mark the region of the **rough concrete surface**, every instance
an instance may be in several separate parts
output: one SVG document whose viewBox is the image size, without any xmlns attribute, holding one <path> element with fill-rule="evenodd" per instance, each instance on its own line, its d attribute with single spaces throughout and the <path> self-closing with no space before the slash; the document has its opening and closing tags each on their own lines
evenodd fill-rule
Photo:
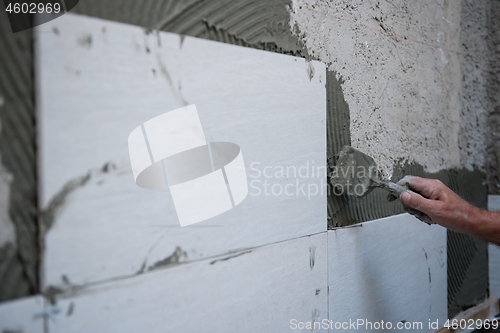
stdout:
<svg viewBox="0 0 500 333">
<path fill-rule="evenodd" d="M 350 109 L 350 128 L 352 145 L 373 157 L 387 176 L 391 176 L 394 165 L 401 162 L 415 162 L 424 166 L 426 172 L 436 172 L 443 169 L 462 168 L 484 170 L 488 131 L 487 124 L 488 116 L 486 83 L 484 73 L 488 66 L 483 37 L 471 29 L 468 21 L 464 21 L 464 11 L 471 10 L 483 20 L 472 21 L 486 32 L 484 1 L 463 3 L 443 0 L 414 2 L 396 1 L 350 1 L 340 0 L 329 2 L 305 0 L 295 0 L 292 5 L 290 26 L 295 28 L 311 55 L 328 64 L 341 80 L 345 99 Z M 477 43 L 467 47 L 463 41 L 475 40 Z"/>
<path fill-rule="evenodd" d="M 500 193 L 500 130 L 500 25 L 497 20 L 500 15 L 500 2 L 495 0 L 487 1 L 462 1 L 461 10 L 461 31 L 460 42 L 464 54 L 461 58 L 461 62 L 463 75 L 461 99 L 462 105 L 461 115 L 462 123 L 467 124 L 471 130 L 463 130 L 459 138 L 459 145 L 464 153 L 462 155 L 462 165 L 468 165 L 475 157 L 474 151 L 481 150 L 484 158 L 484 168 L 487 180 L 488 190 L 490 194 Z M 484 145 L 479 146 L 475 144 L 484 139 Z"/>
<path fill-rule="evenodd" d="M 500 1 L 490 1 L 490 6 L 487 10 L 488 37 L 487 35 L 489 57 L 487 81 L 488 95 L 491 104 L 488 109 L 489 113 L 488 123 L 489 127 L 488 136 L 486 161 L 487 181 L 489 192 L 491 194 L 500 194 L 500 20 L 497 18 L 500 17 Z"/>
</svg>

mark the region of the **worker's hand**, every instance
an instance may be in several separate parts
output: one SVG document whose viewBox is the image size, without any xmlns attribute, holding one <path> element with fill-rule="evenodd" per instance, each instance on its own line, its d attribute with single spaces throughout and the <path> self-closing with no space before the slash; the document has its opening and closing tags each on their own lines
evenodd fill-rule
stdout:
<svg viewBox="0 0 500 333">
<path fill-rule="evenodd" d="M 429 216 L 434 222 L 454 231 L 465 233 L 470 232 L 474 219 L 473 217 L 479 209 L 469 204 L 446 186 L 440 180 L 422 178 L 414 176 L 406 176 L 397 183 L 402 186 L 406 185 L 413 191 L 407 191 L 402 193 L 400 198 L 407 212 L 412 213 L 407 209 L 409 207 L 422 212 Z"/>
</svg>

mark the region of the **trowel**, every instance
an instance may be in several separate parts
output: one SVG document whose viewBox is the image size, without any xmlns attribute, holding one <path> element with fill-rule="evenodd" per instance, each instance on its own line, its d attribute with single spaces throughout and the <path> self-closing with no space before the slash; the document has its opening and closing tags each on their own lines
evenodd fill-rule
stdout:
<svg viewBox="0 0 500 333">
<path fill-rule="evenodd" d="M 384 179 L 381 177 L 374 159 L 369 156 L 356 149 L 349 146 L 344 146 L 340 153 L 335 167 L 334 172 L 330 173 L 330 183 L 334 188 L 334 193 L 337 193 L 335 189 L 342 189 L 341 193 L 345 193 L 361 198 L 367 195 L 375 188 L 381 188 L 389 192 L 388 200 L 393 201 L 400 198 L 401 193 L 407 191 L 411 191 L 408 185 L 403 186 Z M 411 214 L 428 224 L 436 224 L 427 215 L 422 212 L 406 207 L 405 209 Z"/>
</svg>

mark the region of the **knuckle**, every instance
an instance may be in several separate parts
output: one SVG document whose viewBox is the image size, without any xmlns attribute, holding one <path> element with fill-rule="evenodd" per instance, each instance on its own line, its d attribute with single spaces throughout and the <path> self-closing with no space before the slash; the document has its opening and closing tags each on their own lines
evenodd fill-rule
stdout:
<svg viewBox="0 0 500 333">
<path fill-rule="evenodd" d="M 444 214 L 446 210 L 446 208 L 443 202 L 437 201 L 433 203 L 433 204 L 430 208 L 430 213 L 438 217 L 442 217 Z"/>
</svg>

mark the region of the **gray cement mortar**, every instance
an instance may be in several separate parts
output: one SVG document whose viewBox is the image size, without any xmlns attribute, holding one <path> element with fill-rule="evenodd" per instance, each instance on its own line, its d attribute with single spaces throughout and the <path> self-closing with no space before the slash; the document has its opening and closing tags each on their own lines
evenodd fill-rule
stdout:
<svg viewBox="0 0 500 333">
<path fill-rule="evenodd" d="M 38 248 L 36 210 L 36 179 L 35 134 L 33 76 L 32 35 L 30 30 L 13 34 L 2 2 L 0 6 L 0 71 L 0 197 L 0 251 L 0 301 L 28 295 L 37 292 L 39 253 Z"/>
</svg>

